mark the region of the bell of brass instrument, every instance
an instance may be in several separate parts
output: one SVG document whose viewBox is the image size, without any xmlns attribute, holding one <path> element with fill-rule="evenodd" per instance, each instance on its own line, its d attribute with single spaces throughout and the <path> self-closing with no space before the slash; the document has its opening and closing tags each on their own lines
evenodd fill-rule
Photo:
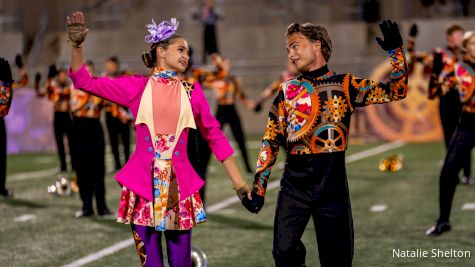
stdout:
<svg viewBox="0 0 475 267">
<path fill-rule="evenodd" d="M 207 261 L 206 254 L 202 251 L 199 249 L 195 247 L 192 247 L 192 251 L 191 255 L 192 259 L 192 266 L 195 267 L 207 267 Z"/>
<path fill-rule="evenodd" d="M 53 184 L 47 187 L 47 189 L 48 193 L 59 196 L 66 196 L 71 195 L 72 192 L 78 192 L 79 190 L 76 182 L 75 179 L 72 179 L 67 176 L 63 175 L 59 175 L 56 180 Z"/>
<path fill-rule="evenodd" d="M 396 172 L 400 171 L 403 167 L 403 155 L 401 154 L 396 154 L 398 155 L 393 155 L 386 158 L 381 159 L 379 165 L 379 170 L 383 172 Z"/>
</svg>

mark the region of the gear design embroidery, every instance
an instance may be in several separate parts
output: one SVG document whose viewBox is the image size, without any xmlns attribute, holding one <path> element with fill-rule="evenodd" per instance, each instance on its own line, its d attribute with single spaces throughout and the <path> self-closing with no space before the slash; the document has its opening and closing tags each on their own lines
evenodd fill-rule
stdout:
<svg viewBox="0 0 475 267">
<path fill-rule="evenodd" d="M 290 153 L 291 154 L 311 154 L 311 150 L 306 146 L 302 145 L 298 145 L 294 147 L 293 147 Z"/>
<path fill-rule="evenodd" d="M 366 102 L 367 104 L 372 103 L 384 103 L 389 101 L 388 96 L 386 95 L 381 87 L 376 87 L 378 88 L 373 89 L 368 95 Z"/>
<path fill-rule="evenodd" d="M 304 79 L 305 80 L 299 81 L 293 80 L 288 82 L 285 86 L 293 88 L 297 86 L 301 89 L 297 93 L 292 90 L 286 90 L 286 107 L 290 107 L 287 117 L 287 131 L 289 134 L 287 141 L 294 142 L 301 139 L 309 133 L 316 121 L 317 121 L 320 107 L 320 100 L 316 91 L 311 82 Z M 289 92 L 295 95 L 288 96 Z M 298 107 L 303 108 L 303 110 L 299 110 Z"/>
<path fill-rule="evenodd" d="M 265 169 L 268 165 L 271 162 L 269 162 L 271 159 L 270 155 L 272 155 L 272 152 L 270 147 L 268 141 L 264 140 L 262 144 L 261 149 L 258 155 L 258 161 L 257 159 L 256 169 L 257 171 L 261 171 Z"/>
<path fill-rule="evenodd" d="M 342 120 L 345 115 L 347 111 L 348 106 L 345 98 L 344 100 L 342 96 L 338 96 L 338 98 L 335 94 L 332 99 L 325 101 L 324 112 L 326 119 L 331 122 L 338 122 Z"/>
<path fill-rule="evenodd" d="M 327 124 L 318 127 L 311 140 L 311 147 L 312 153 L 323 153 L 340 151 L 344 151 L 346 148 L 346 131 L 340 126 L 331 124 Z"/>
<path fill-rule="evenodd" d="M 267 124 L 267 128 L 265 134 L 264 139 L 269 140 L 274 140 L 277 135 L 278 131 L 278 127 L 274 120 L 269 119 Z"/>
</svg>

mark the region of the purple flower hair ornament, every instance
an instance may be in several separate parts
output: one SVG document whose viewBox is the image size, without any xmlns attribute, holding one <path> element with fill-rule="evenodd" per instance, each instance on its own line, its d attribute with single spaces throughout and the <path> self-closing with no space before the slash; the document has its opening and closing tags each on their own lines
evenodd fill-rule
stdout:
<svg viewBox="0 0 475 267">
<path fill-rule="evenodd" d="M 148 24 L 146 25 L 148 32 L 149 30 L 150 35 L 145 36 L 145 42 L 150 43 L 154 43 L 162 41 L 170 37 L 175 34 L 179 25 L 179 23 L 176 18 L 171 18 L 170 22 L 166 21 L 162 21 L 161 23 L 157 25 L 152 18 L 152 24 Z"/>
</svg>

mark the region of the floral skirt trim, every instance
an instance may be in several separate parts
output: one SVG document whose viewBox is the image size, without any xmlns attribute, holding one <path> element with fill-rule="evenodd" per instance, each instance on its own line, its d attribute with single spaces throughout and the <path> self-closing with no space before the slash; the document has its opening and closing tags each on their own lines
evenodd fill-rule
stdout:
<svg viewBox="0 0 475 267">
<path fill-rule="evenodd" d="M 153 227 L 160 231 L 171 230 L 188 230 L 197 225 L 206 222 L 206 216 L 201 199 L 198 192 L 196 192 L 189 197 L 178 202 L 178 204 L 171 208 L 167 209 L 166 216 L 163 221 L 159 222 L 158 224 L 154 224 L 153 214 L 153 203 L 147 201 L 125 187 L 123 187 L 117 218 L 117 222 L 128 224 L 132 224 Z"/>
<path fill-rule="evenodd" d="M 154 137 L 153 141 L 155 149 L 155 156 L 153 160 L 152 174 L 153 184 L 153 201 L 147 201 L 125 187 L 123 187 L 117 221 L 122 223 L 139 225 L 153 227 L 158 231 L 173 230 L 188 230 L 198 224 L 206 221 L 206 217 L 201 199 L 198 192 L 195 193 L 183 200 L 180 200 L 180 192 L 176 177 L 173 168 L 171 150 L 176 137 L 172 134 L 159 134 Z"/>
</svg>

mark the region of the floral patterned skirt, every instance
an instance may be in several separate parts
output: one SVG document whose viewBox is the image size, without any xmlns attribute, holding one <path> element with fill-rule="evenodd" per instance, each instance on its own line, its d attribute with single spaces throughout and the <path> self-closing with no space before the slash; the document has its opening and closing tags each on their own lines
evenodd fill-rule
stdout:
<svg viewBox="0 0 475 267">
<path fill-rule="evenodd" d="M 117 221 L 126 224 L 133 224 L 152 227 L 159 231 L 172 230 L 188 230 L 197 225 L 206 221 L 206 217 L 199 192 L 195 193 L 183 200 L 179 201 L 179 188 L 176 182 L 175 176 L 172 170 L 171 161 L 161 160 L 155 160 L 154 165 L 154 189 L 154 201 L 148 201 L 123 186 L 118 214 Z"/>
</svg>

